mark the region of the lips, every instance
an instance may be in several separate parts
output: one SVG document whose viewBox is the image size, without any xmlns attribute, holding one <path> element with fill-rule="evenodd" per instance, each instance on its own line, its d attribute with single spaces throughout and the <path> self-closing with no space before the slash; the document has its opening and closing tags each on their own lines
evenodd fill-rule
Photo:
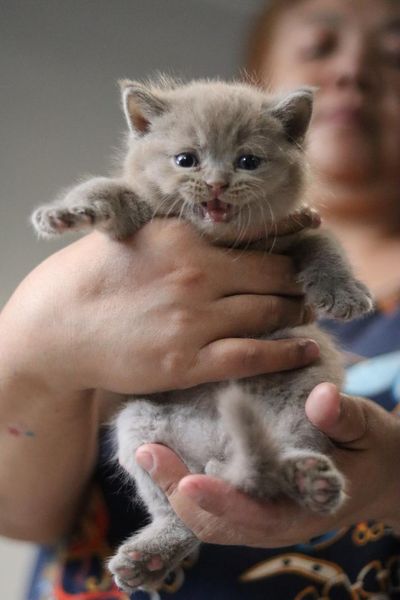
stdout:
<svg viewBox="0 0 400 600">
<path fill-rule="evenodd" d="M 224 202 L 217 198 L 206 202 L 201 203 L 202 215 L 204 219 L 217 223 L 230 221 L 234 213 L 232 205 L 228 203 Z"/>
</svg>

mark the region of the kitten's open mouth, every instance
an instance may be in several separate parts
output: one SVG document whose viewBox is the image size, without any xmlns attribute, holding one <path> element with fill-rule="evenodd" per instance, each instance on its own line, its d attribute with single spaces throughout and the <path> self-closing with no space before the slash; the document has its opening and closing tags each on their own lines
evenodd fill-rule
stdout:
<svg viewBox="0 0 400 600">
<path fill-rule="evenodd" d="M 235 212 L 233 205 L 227 203 L 220 200 L 217 198 L 206 202 L 201 203 L 201 212 L 204 219 L 209 220 L 215 222 L 229 222 L 232 218 L 234 216 Z"/>
</svg>

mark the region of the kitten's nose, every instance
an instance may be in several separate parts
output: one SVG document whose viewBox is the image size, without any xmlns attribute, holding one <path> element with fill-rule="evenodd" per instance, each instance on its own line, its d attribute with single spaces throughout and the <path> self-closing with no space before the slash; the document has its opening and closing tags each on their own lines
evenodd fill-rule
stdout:
<svg viewBox="0 0 400 600">
<path fill-rule="evenodd" d="M 206 181 L 206 185 L 209 187 L 212 192 L 214 197 L 217 198 L 222 192 L 228 188 L 228 183 L 225 182 L 227 181 Z"/>
</svg>

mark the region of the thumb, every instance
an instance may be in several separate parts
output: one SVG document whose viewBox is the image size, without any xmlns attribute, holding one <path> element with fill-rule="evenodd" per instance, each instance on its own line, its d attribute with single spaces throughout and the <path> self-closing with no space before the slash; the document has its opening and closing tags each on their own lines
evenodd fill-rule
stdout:
<svg viewBox="0 0 400 600">
<path fill-rule="evenodd" d="M 367 422 L 366 405 L 363 399 L 340 394 L 336 386 L 329 383 L 323 383 L 316 386 L 310 394 L 306 402 L 305 408 L 307 417 L 318 429 L 324 433 L 335 442 L 342 444 L 348 444 L 362 439 L 367 433 Z"/>
<path fill-rule="evenodd" d="M 187 475 L 190 474 L 186 466 L 180 458 L 171 450 L 167 447 L 160 444 L 147 444 L 138 448 L 135 455 L 136 461 L 143 469 L 145 469 L 166 495 L 171 502 L 177 492 L 178 485 L 181 479 Z"/>
</svg>

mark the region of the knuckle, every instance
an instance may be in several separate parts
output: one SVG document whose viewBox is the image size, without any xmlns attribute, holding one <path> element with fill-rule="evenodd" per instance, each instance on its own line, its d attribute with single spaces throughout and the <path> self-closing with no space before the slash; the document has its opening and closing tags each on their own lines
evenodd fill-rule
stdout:
<svg viewBox="0 0 400 600">
<path fill-rule="evenodd" d="M 195 317 L 193 309 L 186 306 L 178 306 L 173 308 L 169 317 L 169 324 L 172 331 L 172 335 L 179 340 L 183 334 L 187 334 L 187 330 L 192 326 L 195 321 Z"/>
<path fill-rule="evenodd" d="M 166 380 L 170 382 L 170 384 L 177 388 L 181 387 L 185 378 L 185 374 L 187 370 L 187 357 L 185 352 L 180 350 L 170 350 L 166 352 L 161 360 L 161 368 Z"/>
<path fill-rule="evenodd" d="M 216 543 L 215 540 L 215 532 L 214 525 L 210 523 L 206 523 L 201 525 L 196 531 L 196 536 L 201 542 L 206 543 Z"/>
<path fill-rule="evenodd" d="M 242 352 L 241 360 L 243 365 L 245 369 L 251 369 L 256 367 L 260 362 L 261 357 L 261 353 L 260 349 L 255 342 L 250 341 L 244 348 Z"/>
<path fill-rule="evenodd" d="M 179 279 L 179 283 L 184 287 L 197 287 L 204 282 L 207 278 L 206 272 L 198 266 L 190 265 L 185 265 L 178 274 Z"/>
<path fill-rule="evenodd" d="M 178 484 L 178 482 L 173 480 L 169 480 L 165 482 L 160 483 L 163 491 L 168 498 L 174 497 L 173 496 L 177 490 Z"/>
<path fill-rule="evenodd" d="M 163 355 L 159 365 L 164 379 L 168 384 L 168 389 L 174 389 L 179 390 L 188 388 L 194 386 L 194 372 L 197 360 L 192 350 L 193 349 L 183 348 L 181 349 L 167 350 Z"/>
<path fill-rule="evenodd" d="M 175 276 L 176 277 L 176 281 L 181 287 L 185 288 L 197 288 L 207 280 L 207 274 L 205 270 L 198 266 L 190 264 L 185 264 L 178 270 Z"/>
</svg>

